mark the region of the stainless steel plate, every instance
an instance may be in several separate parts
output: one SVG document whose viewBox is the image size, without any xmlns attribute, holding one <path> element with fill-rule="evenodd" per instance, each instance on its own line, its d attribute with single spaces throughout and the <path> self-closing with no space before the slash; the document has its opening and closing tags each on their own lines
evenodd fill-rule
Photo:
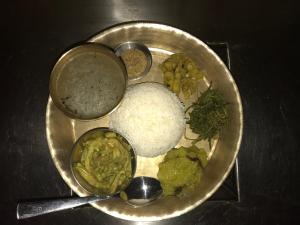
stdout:
<svg viewBox="0 0 300 225">
<path fill-rule="evenodd" d="M 183 31 L 173 27 L 155 23 L 146 23 L 137 22 L 133 23 L 121 24 L 103 31 L 89 40 L 91 42 L 96 42 L 104 44 L 114 48 L 122 42 L 133 41 L 137 41 L 146 45 L 152 53 L 153 63 L 148 75 L 142 79 L 137 81 L 133 81 L 129 84 L 147 81 L 151 81 L 162 82 L 162 73 L 157 66 L 172 53 L 181 52 L 185 53 L 197 62 L 200 68 L 206 72 L 206 79 L 199 87 L 200 91 L 205 89 L 210 81 L 213 81 L 213 86 L 219 89 L 230 103 L 229 109 L 230 117 L 230 122 L 228 126 L 224 128 L 218 139 L 214 141 L 212 149 L 209 152 L 208 143 L 202 142 L 199 144 L 208 150 L 210 159 L 201 183 L 195 192 L 186 198 L 180 199 L 174 197 L 170 197 L 158 200 L 151 205 L 139 208 L 134 208 L 122 201 L 114 199 L 99 203 L 94 203 L 93 206 L 102 211 L 113 216 L 124 219 L 138 221 L 155 221 L 178 216 L 195 208 L 212 195 L 223 182 L 232 167 L 240 146 L 242 136 L 243 122 L 242 106 L 238 89 L 229 71 L 221 60 L 210 48 L 197 38 Z M 87 130 L 97 127 L 103 126 L 107 126 L 109 121 L 109 116 L 97 120 L 89 121 L 83 121 L 73 120 L 67 117 L 57 109 L 49 98 L 47 109 L 46 118 L 47 138 L 51 155 L 56 166 L 61 175 L 70 188 L 80 196 L 84 196 L 88 194 L 79 186 L 73 178 L 69 166 L 69 162 L 72 146 L 78 137 Z M 137 167 L 136 176 L 142 175 L 155 177 L 158 170 L 158 164 L 163 159 L 163 155 L 153 158 L 149 158 L 137 157 Z M 183 138 L 178 145 L 189 145 L 189 142 Z M 187 135 L 193 135 L 189 129 Z M 187 106 L 192 102 L 184 102 Z"/>
</svg>

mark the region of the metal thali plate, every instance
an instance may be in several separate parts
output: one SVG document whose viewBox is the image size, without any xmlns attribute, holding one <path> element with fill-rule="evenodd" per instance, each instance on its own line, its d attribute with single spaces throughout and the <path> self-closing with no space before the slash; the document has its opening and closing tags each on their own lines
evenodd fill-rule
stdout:
<svg viewBox="0 0 300 225">
<path fill-rule="evenodd" d="M 96 208 L 110 215 L 123 219 L 137 221 L 155 221 L 178 216 L 195 208 L 207 199 L 215 192 L 225 179 L 232 168 L 240 146 L 243 128 L 243 117 L 241 99 L 236 85 L 228 69 L 219 57 L 205 44 L 195 37 L 188 33 L 173 27 L 156 23 L 140 22 L 134 22 L 114 26 L 103 31 L 91 38 L 88 42 L 95 42 L 103 44 L 113 48 L 124 42 L 131 41 L 135 41 L 143 43 L 150 49 L 153 60 L 151 69 L 148 75 L 140 80 L 134 81 L 130 81 L 128 85 L 136 83 L 150 81 L 163 83 L 162 73 L 157 66 L 173 53 L 183 52 L 193 59 L 205 73 L 205 80 L 199 84 L 199 91 L 205 90 L 211 81 L 214 87 L 219 89 L 229 103 L 229 109 L 230 121 L 220 134 L 218 139 L 214 140 L 212 148 L 210 150 L 206 141 L 199 144 L 208 151 L 210 159 L 208 165 L 205 169 L 203 177 L 200 184 L 197 188 L 190 196 L 180 199 L 176 197 L 170 197 L 158 199 L 152 204 L 142 207 L 135 208 L 118 199 L 114 199 L 91 204 Z M 72 146 L 81 134 L 95 127 L 108 126 L 109 122 L 109 115 L 100 119 L 88 121 L 81 121 L 68 118 L 58 109 L 54 105 L 50 97 L 49 98 L 46 115 L 46 128 L 48 144 L 52 158 L 58 170 L 62 177 L 71 189 L 80 196 L 86 196 L 88 193 L 83 190 L 75 181 L 70 170 L 69 162 Z M 162 161 L 164 156 L 162 155 L 157 157 L 151 158 L 138 157 L 136 176 L 149 176 L 156 177 L 158 169 L 158 164 Z M 177 146 L 187 146 L 191 143 L 183 137 Z M 196 96 L 187 102 L 182 100 L 187 107 L 198 97 Z M 193 135 L 188 128 L 187 135 L 191 136 Z"/>
</svg>

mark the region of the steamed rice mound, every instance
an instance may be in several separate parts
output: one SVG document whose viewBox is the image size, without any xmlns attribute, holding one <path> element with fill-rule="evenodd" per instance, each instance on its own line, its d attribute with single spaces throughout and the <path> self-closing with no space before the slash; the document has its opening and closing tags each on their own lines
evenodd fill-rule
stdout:
<svg viewBox="0 0 300 225">
<path fill-rule="evenodd" d="M 124 136 L 130 143 L 138 155 L 148 157 L 153 157 L 165 153 L 172 148 L 177 145 L 183 134 L 185 127 L 184 108 L 177 96 L 162 85 L 157 83 L 152 83 L 148 82 L 134 85 L 129 87 L 120 106 L 111 114 L 110 121 L 110 127 L 114 129 Z"/>
</svg>

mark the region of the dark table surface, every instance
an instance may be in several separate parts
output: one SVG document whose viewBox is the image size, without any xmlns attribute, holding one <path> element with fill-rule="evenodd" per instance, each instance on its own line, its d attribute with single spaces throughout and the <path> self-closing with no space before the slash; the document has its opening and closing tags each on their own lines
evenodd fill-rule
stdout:
<svg viewBox="0 0 300 225">
<path fill-rule="evenodd" d="M 17 222 L 15 212 L 16 204 L 19 200 L 35 198 L 44 198 L 69 195 L 69 189 L 60 176 L 55 168 L 48 150 L 45 132 L 45 113 L 48 96 L 48 82 L 50 71 L 58 56 L 68 47 L 77 42 L 85 40 L 102 29 L 121 22 L 136 20 L 147 20 L 165 23 L 187 31 L 204 41 L 211 42 L 228 42 L 231 54 L 231 70 L 241 94 L 244 110 L 244 133 L 239 155 L 240 182 L 241 196 L 240 202 L 206 202 L 192 211 L 180 217 L 149 224 L 300 224 L 300 200 L 298 164 L 300 160 L 299 147 L 299 91 L 300 87 L 299 70 L 299 30 L 299 8 L 294 1 L 216 1 L 147 1 L 109 0 L 103 1 L 39 0 L 18 1 L 4 1 L 1 5 L 1 77 L 1 116 L 0 135 L 2 143 L 0 148 L 1 158 L 0 212 L 2 224 L 145 224 L 125 221 L 111 217 L 91 207 L 83 208 L 56 213 Z"/>
</svg>

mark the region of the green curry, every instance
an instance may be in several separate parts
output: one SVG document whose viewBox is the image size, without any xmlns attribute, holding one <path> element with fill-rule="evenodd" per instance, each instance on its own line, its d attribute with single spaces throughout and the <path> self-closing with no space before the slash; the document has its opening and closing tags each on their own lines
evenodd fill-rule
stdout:
<svg viewBox="0 0 300 225">
<path fill-rule="evenodd" d="M 73 168 L 87 183 L 96 188 L 99 193 L 106 194 L 113 194 L 125 188 L 129 183 L 132 177 L 130 146 L 122 137 L 115 133 L 109 131 L 105 132 L 101 131 L 97 131 L 86 136 L 78 145 L 73 155 Z"/>
<path fill-rule="evenodd" d="M 163 162 L 159 166 L 158 179 L 160 180 L 163 191 L 164 196 L 175 195 L 182 197 L 186 195 L 190 192 L 194 190 L 196 186 L 200 181 L 203 173 L 203 169 L 207 164 L 207 155 L 205 150 L 197 148 L 196 146 L 193 146 L 189 148 L 180 147 L 179 150 L 175 148 L 169 151 L 165 157 Z"/>
</svg>

